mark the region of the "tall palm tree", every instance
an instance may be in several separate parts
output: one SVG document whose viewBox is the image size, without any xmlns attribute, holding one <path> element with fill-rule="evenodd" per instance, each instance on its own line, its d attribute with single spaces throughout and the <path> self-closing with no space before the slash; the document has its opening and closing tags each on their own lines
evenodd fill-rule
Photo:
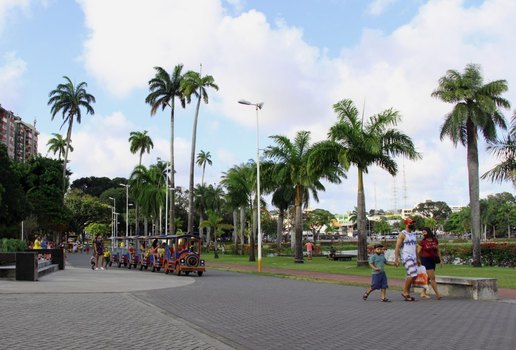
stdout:
<svg viewBox="0 0 516 350">
<path fill-rule="evenodd" d="M 358 177 L 357 208 L 358 245 L 357 266 L 368 266 L 366 219 L 366 208 L 363 175 L 368 173 L 368 168 L 373 165 L 377 165 L 393 176 L 397 174 L 398 168 L 393 157 L 402 156 L 415 160 L 421 157 L 415 148 L 411 138 L 394 128 L 401 119 L 399 112 L 392 109 L 388 109 L 376 115 L 371 116 L 364 122 L 352 101 L 344 98 L 333 106 L 338 118 L 336 124 L 331 127 L 328 134 L 329 140 L 322 143 L 322 152 L 314 158 L 321 162 L 331 160 L 340 162 L 345 167 L 352 165 L 357 167 Z"/>
<path fill-rule="evenodd" d="M 315 201 L 318 201 L 318 191 L 323 191 L 326 189 L 320 181 L 324 179 L 332 183 L 341 183 L 341 177 L 345 176 L 343 167 L 337 161 L 318 162 L 318 163 L 310 161 L 311 154 L 317 151 L 317 146 L 310 144 L 310 131 L 299 131 L 293 141 L 284 136 L 276 135 L 269 137 L 276 142 L 276 146 L 269 146 L 264 152 L 265 157 L 276 163 L 274 171 L 277 175 L 279 179 L 283 179 L 285 183 L 291 184 L 295 192 L 295 196 L 294 203 L 296 212 L 295 221 L 295 262 L 299 263 L 303 263 L 302 230 L 302 205 L 308 206 L 310 193 Z"/>
<path fill-rule="evenodd" d="M 205 184 L 204 183 L 205 168 L 207 163 L 210 167 L 212 164 L 211 156 L 210 151 L 206 152 L 202 150 L 198 153 L 197 157 L 196 164 L 202 167 L 202 176 L 201 185 Z"/>
<path fill-rule="evenodd" d="M 155 67 L 155 77 L 148 82 L 150 93 L 146 98 L 145 102 L 151 105 L 151 116 L 155 115 L 160 107 L 163 111 L 167 107 L 171 108 L 170 121 L 170 155 L 171 177 L 171 188 L 175 189 L 175 173 L 174 150 L 174 122 L 175 98 L 177 97 L 183 109 L 186 102 L 180 90 L 180 85 L 183 78 L 182 70 L 183 64 L 177 64 L 170 75 L 162 67 Z M 170 196 L 170 226 L 169 230 L 173 235 L 175 232 L 175 195 Z"/>
<path fill-rule="evenodd" d="M 147 133 L 147 129 L 142 132 L 131 132 L 128 140 L 130 143 L 130 152 L 133 154 L 139 152 L 139 165 L 143 164 L 142 163 L 142 159 L 143 153 L 150 153 L 150 151 L 154 146 L 151 137 Z"/>
<path fill-rule="evenodd" d="M 213 210 L 209 209 L 207 213 L 208 216 L 207 219 L 200 223 L 200 226 L 210 228 L 213 233 L 214 253 L 214 258 L 219 258 L 218 254 L 218 250 L 217 237 L 223 234 L 225 229 L 230 229 L 234 226 L 223 222 L 223 217 L 219 214 Z"/>
<path fill-rule="evenodd" d="M 62 135 L 55 133 L 53 133 L 53 138 L 49 139 L 48 143 L 47 141 L 47 146 L 49 146 L 48 151 L 49 152 L 53 152 L 54 156 L 57 152 L 58 154 L 58 160 L 61 160 L 61 158 L 64 154 L 66 149 L 66 141 L 67 140 L 63 139 Z M 73 152 L 73 148 L 70 144 L 70 151 Z"/>
<path fill-rule="evenodd" d="M 148 168 L 142 165 L 136 166 L 130 177 L 130 185 L 133 190 L 135 200 L 137 203 L 145 219 L 151 219 L 156 224 L 157 224 L 160 212 L 165 202 L 166 190 L 166 186 L 163 174 L 165 163 L 157 164 L 159 165 L 152 165 Z M 145 224 L 145 234 L 147 234 L 147 227 Z"/>
<path fill-rule="evenodd" d="M 252 162 L 232 167 L 222 175 L 221 183 L 226 189 L 227 197 L 231 205 L 240 210 L 240 240 L 243 252 L 245 221 L 246 223 L 245 216 L 246 208 L 253 208 L 253 195 L 255 191 L 256 178 L 255 177 L 256 172 Z M 254 234 L 250 234 L 250 252 L 249 261 L 255 261 L 254 248 Z"/>
<path fill-rule="evenodd" d="M 473 250 L 473 266 L 481 267 L 480 234 L 479 170 L 478 153 L 478 130 L 482 133 L 485 140 L 489 143 L 495 142 L 497 137 L 496 126 L 506 130 L 506 121 L 499 108 L 510 108 L 510 103 L 500 95 L 508 90 L 507 82 L 503 80 L 497 80 L 484 84 L 479 65 L 471 64 L 467 65 L 463 74 L 454 70 L 448 70 L 445 76 L 441 77 L 437 89 L 432 92 L 432 96 L 440 99 L 445 102 L 455 104 L 452 111 L 446 115 L 444 123 L 441 128 L 440 138 L 450 137 L 455 147 L 459 142 L 467 148 L 467 160 L 470 204 L 471 212 L 471 223 Z"/>
<path fill-rule="evenodd" d="M 196 137 L 198 118 L 201 100 L 208 104 L 209 100 L 207 89 L 212 88 L 218 91 L 218 86 L 216 85 L 213 77 L 209 75 L 202 77 L 200 73 L 192 71 L 188 71 L 184 76 L 184 78 L 181 84 L 181 90 L 189 104 L 190 102 L 192 94 L 197 97 L 197 101 L 192 134 L 192 142 L 191 153 L 189 191 L 189 200 L 188 223 L 187 229 L 189 233 L 193 233 L 193 204 L 194 182 L 194 169 L 195 159 Z"/>
<path fill-rule="evenodd" d="M 481 176 L 481 179 L 489 179 L 493 182 L 511 181 L 514 187 L 516 187 L 516 112 L 512 116 L 511 126 L 507 134 L 501 139 L 492 144 L 488 145 L 487 150 L 502 161 L 492 169 Z"/>
<path fill-rule="evenodd" d="M 63 76 L 66 82 L 58 85 L 56 88 L 49 93 L 49 99 L 48 104 L 51 108 L 52 120 L 54 119 L 55 115 L 61 111 L 62 112 L 63 122 L 61 128 L 68 122 L 68 127 L 66 139 L 66 147 L 63 164 L 63 194 L 66 189 L 66 170 L 68 159 L 68 154 L 70 149 L 73 124 L 75 118 L 80 125 L 82 116 L 81 108 L 85 109 L 86 114 L 94 115 L 94 110 L 90 104 L 95 103 L 95 97 L 86 91 L 87 84 L 82 82 L 75 86 L 68 76 Z"/>
</svg>

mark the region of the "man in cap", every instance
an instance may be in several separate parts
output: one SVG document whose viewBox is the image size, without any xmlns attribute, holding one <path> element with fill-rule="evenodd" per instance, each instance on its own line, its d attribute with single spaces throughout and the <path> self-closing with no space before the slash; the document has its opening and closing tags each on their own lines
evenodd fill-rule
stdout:
<svg viewBox="0 0 516 350">
<path fill-rule="evenodd" d="M 408 218 L 404 220 L 405 228 L 398 236 L 395 251 L 395 259 L 394 263 L 397 268 L 400 262 L 400 250 L 401 252 L 401 260 L 406 270 L 406 278 L 402 295 L 405 301 L 416 301 L 410 294 L 411 287 L 417 275 L 417 256 L 416 251 L 417 243 L 416 234 L 413 232 L 414 228 L 414 222 L 412 219 Z"/>
</svg>

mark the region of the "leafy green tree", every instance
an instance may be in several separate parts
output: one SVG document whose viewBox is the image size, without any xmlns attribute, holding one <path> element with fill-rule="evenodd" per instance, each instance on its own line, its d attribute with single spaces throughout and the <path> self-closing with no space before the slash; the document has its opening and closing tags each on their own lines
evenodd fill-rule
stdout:
<svg viewBox="0 0 516 350">
<path fill-rule="evenodd" d="M 66 141 L 61 135 L 57 133 L 52 133 L 54 137 L 50 139 L 47 143 L 48 149 L 49 152 L 53 152 L 54 156 L 57 152 L 58 154 L 58 160 L 61 160 L 61 157 L 65 154 L 66 150 Z M 70 144 L 70 151 L 73 152 L 73 148 Z"/>
<path fill-rule="evenodd" d="M 455 146 L 459 143 L 467 147 L 467 158 L 469 193 L 471 213 L 471 225 L 473 249 L 473 266 L 481 267 L 480 232 L 479 172 L 478 151 L 478 132 L 480 131 L 486 141 L 490 143 L 496 142 L 497 134 L 496 127 L 506 129 L 506 121 L 499 108 L 510 108 L 510 102 L 500 96 L 508 90 L 507 82 L 503 80 L 494 81 L 484 84 L 479 65 L 468 64 L 463 74 L 455 70 L 448 70 L 445 76 L 440 78 L 438 87 L 431 95 L 445 102 L 454 104 L 453 110 L 446 115 L 444 123 L 441 128 L 440 139 L 450 138 Z"/>
<path fill-rule="evenodd" d="M 218 86 L 216 85 L 213 77 L 209 75 L 202 77 L 200 73 L 192 71 L 188 71 L 184 76 L 180 86 L 181 91 L 189 104 L 192 96 L 197 97 L 197 101 L 193 126 L 192 137 L 191 155 L 189 179 L 189 195 L 188 228 L 188 232 L 193 232 L 194 202 L 193 204 L 194 184 L 194 168 L 195 160 L 196 138 L 197 126 L 201 99 L 208 105 L 209 99 L 207 89 L 212 88 L 218 91 Z"/>
<path fill-rule="evenodd" d="M 306 223 L 309 229 L 313 232 L 314 236 L 314 243 L 318 242 L 320 232 L 323 227 L 327 227 L 332 225 L 332 220 L 335 220 L 335 215 L 328 211 L 323 209 L 316 209 L 310 212 L 309 212 L 306 219 Z"/>
<path fill-rule="evenodd" d="M 63 232 L 68 229 L 70 218 L 70 213 L 64 205 L 63 198 L 64 197 L 62 184 L 63 180 L 61 170 L 61 162 L 53 159 L 41 157 L 34 157 L 24 163 L 17 164 L 19 171 L 22 185 L 32 209 L 30 213 L 36 217 L 38 226 L 41 230 L 49 232 Z"/>
<path fill-rule="evenodd" d="M 514 187 L 516 188 L 516 111 L 512 118 L 510 130 L 504 137 L 489 145 L 486 150 L 502 161 L 492 169 L 482 175 L 480 179 L 489 179 L 493 182 L 511 181 Z"/>
<path fill-rule="evenodd" d="M 49 98 L 48 105 L 51 106 L 52 121 L 57 113 L 62 112 L 63 122 L 62 126 L 68 123 L 67 135 L 65 141 L 66 147 L 63 164 L 63 194 L 66 190 L 66 171 L 68 160 L 68 154 L 71 147 L 71 139 L 73 123 L 74 123 L 75 118 L 80 125 L 82 116 L 81 108 L 85 109 L 87 114 L 94 114 L 94 110 L 90 104 L 95 103 L 95 97 L 86 91 L 87 84 L 82 82 L 75 86 L 67 76 L 64 76 L 66 83 L 58 85 L 56 89 L 52 90 L 49 94 Z"/>
<path fill-rule="evenodd" d="M 89 223 L 85 228 L 85 232 L 89 235 L 91 239 L 93 239 L 98 235 L 105 237 L 109 236 L 111 232 L 110 227 L 110 226 L 104 223 Z"/>
<path fill-rule="evenodd" d="M 24 219 L 29 213 L 31 209 L 24 190 L 20 182 L 20 178 L 18 173 L 13 167 L 13 163 L 8 156 L 6 145 L 0 143 L 0 237 L 11 238 L 19 237 L 19 231 L 16 225 Z"/>
<path fill-rule="evenodd" d="M 380 220 L 374 223 L 373 228 L 374 232 L 384 234 L 384 235 L 389 233 L 392 232 L 392 224 L 391 226 L 385 217 L 382 217 Z"/>
<path fill-rule="evenodd" d="M 197 157 L 196 164 L 202 167 L 202 174 L 201 185 L 205 184 L 204 183 L 205 168 L 207 164 L 211 166 L 212 164 L 211 156 L 210 152 L 206 152 L 202 150 L 198 153 Z"/>
<path fill-rule="evenodd" d="M 147 133 L 147 129 L 142 132 L 136 131 L 135 133 L 134 131 L 130 133 L 129 141 L 130 145 L 130 152 L 133 154 L 139 152 L 139 164 L 141 166 L 143 153 L 150 153 L 150 151 L 154 146 L 151 137 Z"/>
<path fill-rule="evenodd" d="M 232 225 L 223 222 L 223 218 L 213 210 L 209 209 L 207 213 L 208 216 L 206 220 L 201 223 L 200 226 L 205 227 L 210 227 L 213 234 L 214 254 L 214 258 L 219 258 L 218 254 L 218 250 L 217 237 L 223 235 L 224 231 L 232 228 Z"/>
<path fill-rule="evenodd" d="M 310 145 L 310 131 L 299 131 L 293 141 L 284 136 L 276 135 L 269 137 L 275 142 L 275 146 L 269 146 L 264 152 L 265 157 L 275 163 L 274 171 L 286 184 L 291 184 L 295 191 L 295 197 L 294 204 L 296 212 L 295 223 L 295 262 L 303 264 L 302 226 L 302 206 L 308 207 L 310 193 L 315 201 L 318 201 L 318 191 L 326 190 L 321 181 L 324 179 L 331 183 L 341 183 L 340 177 L 345 175 L 340 163 L 326 159 L 316 162 L 311 157 L 317 150 L 317 145 Z"/>
<path fill-rule="evenodd" d="M 351 100 L 345 99 L 334 104 L 333 108 L 339 120 L 330 129 L 328 134 L 329 138 L 325 146 L 326 159 L 336 159 L 346 168 L 351 164 L 357 167 L 358 176 L 357 197 L 358 254 L 357 261 L 357 266 L 368 266 L 366 219 L 366 208 L 363 175 L 368 173 L 369 166 L 377 165 L 393 176 L 397 174 L 399 168 L 393 157 L 402 156 L 414 160 L 421 158 L 420 154 L 416 151 L 411 138 L 399 130 L 394 128 L 401 119 L 399 112 L 391 108 L 370 117 L 365 121 Z"/>
<path fill-rule="evenodd" d="M 127 179 L 118 177 L 111 179 L 107 177 L 83 177 L 73 181 L 70 187 L 72 190 L 76 189 L 84 193 L 95 197 L 99 197 L 107 190 L 113 188 L 120 188 L 120 183 L 127 183 Z M 124 195 L 124 202 L 125 200 L 125 193 Z"/>
<path fill-rule="evenodd" d="M 444 222 L 448 217 L 451 213 L 451 208 L 445 202 L 441 201 L 431 201 L 430 200 L 420 203 L 415 207 L 414 211 L 419 213 L 426 217 L 430 217 L 434 218 L 438 222 Z"/>
<path fill-rule="evenodd" d="M 79 234 L 83 233 L 86 227 L 92 224 L 100 224 L 105 225 L 109 228 L 112 223 L 112 209 L 111 205 L 100 199 L 87 194 L 84 194 L 77 190 L 71 190 L 65 197 L 65 204 L 71 213 L 71 222 L 70 226 Z M 93 233 L 89 229 L 87 233 Z"/>
<path fill-rule="evenodd" d="M 490 237 L 495 238 L 498 236 L 502 236 L 509 235 L 511 228 L 512 227 L 516 226 L 516 197 L 510 193 L 506 192 L 492 195 L 488 195 L 487 198 L 480 200 L 481 216 L 481 222 L 485 227 L 485 231 Z"/>
<path fill-rule="evenodd" d="M 151 105 L 151 116 L 155 115 L 159 107 L 163 110 L 169 106 L 171 110 L 170 115 L 170 148 L 171 188 L 175 188 L 175 171 L 174 148 L 174 122 L 175 102 L 176 96 L 180 104 L 184 109 L 186 101 L 180 89 L 180 85 L 183 78 L 182 70 L 184 65 L 178 63 L 174 68 L 170 75 L 162 67 L 155 67 L 155 76 L 148 82 L 150 93 L 146 98 L 145 102 Z M 175 196 L 170 196 L 170 204 L 169 206 L 170 214 L 169 233 L 175 234 Z"/>
<path fill-rule="evenodd" d="M 462 208 L 459 212 L 451 213 L 444 225 L 444 231 L 459 234 L 463 234 L 470 231 L 471 227 L 470 214 L 471 216 L 470 208 L 469 207 L 465 208 Z"/>
</svg>

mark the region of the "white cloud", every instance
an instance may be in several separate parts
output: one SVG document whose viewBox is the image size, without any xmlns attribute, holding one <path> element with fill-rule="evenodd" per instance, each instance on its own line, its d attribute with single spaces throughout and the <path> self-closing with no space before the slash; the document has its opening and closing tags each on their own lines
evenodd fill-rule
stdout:
<svg viewBox="0 0 516 350">
<path fill-rule="evenodd" d="M 145 89 L 157 64 L 170 71 L 175 64 L 183 62 L 187 71 L 203 65 L 203 74 L 212 74 L 221 90 L 210 95 L 210 104 L 202 109 L 223 116 L 204 124 L 212 130 L 223 130 L 234 124 L 254 127 L 253 109 L 235 103 L 241 98 L 266 103 L 260 113 L 260 131 L 262 135 L 281 134 L 292 136 L 299 130 L 311 130 L 314 142 L 323 138 L 335 119 L 331 106 L 341 98 L 352 98 L 360 110 L 365 100 L 365 116 L 371 115 L 392 107 L 400 111 L 403 121 L 398 127 L 411 136 L 424 158 L 416 162 L 405 161 L 405 177 L 400 163 L 400 173 L 396 180 L 398 208 L 404 204 L 403 191 L 406 182 L 407 204 L 411 206 L 427 199 L 443 200 L 451 204 L 468 203 L 466 156 L 464 147 L 454 148 L 450 141 L 437 139 L 444 116 L 452 107 L 430 97 L 440 77 L 449 69 L 463 70 L 467 63 L 482 64 L 485 80 L 505 79 L 515 85 L 516 77 L 512 62 L 516 52 L 513 35 L 516 31 L 516 2 L 509 0 L 490 0 L 477 7 L 465 7 L 465 2 L 457 0 L 432 0 L 425 3 L 414 18 L 391 33 L 365 29 L 357 46 L 344 48 L 338 57 L 327 57 L 322 49 L 310 45 L 304 40 L 302 30 L 283 22 L 272 24 L 264 14 L 256 10 L 231 15 L 224 7 L 225 2 L 214 0 L 175 1 L 155 0 L 150 7 L 147 2 L 115 0 L 109 1 L 80 0 L 89 32 L 82 58 L 86 68 L 110 94 L 123 98 L 136 90 Z M 74 176 L 127 176 L 139 158 L 129 153 L 127 137 L 135 128 L 123 113 L 110 112 L 107 116 L 95 116 L 74 129 L 73 144 L 76 149 L 71 158 Z M 373 167 L 365 178 L 367 206 L 387 209 L 394 206 L 394 181 L 385 171 Z M 328 187 L 328 192 L 319 194 L 321 205 L 337 212 L 353 209 L 356 202 L 356 169 L 352 168 L 344 184 Z M 211 182 L 216 173 L 248 160 L 227 145 L 218 145 L 212 153 L 217 160 L 209 176 Z M 187 185 L 190 142 L 188 133 L 185 139 L 176 134 L 175 151 L 180 185 Z M 156 148 L 152 155 L 168 160 L 168 139 L 161 137 L 157 126 L 149 130 Z M 394 1 L 376 1 L 370 6 L 371 13 L 379 14 Z M 509 187 L 481 182 L 481 193 L 498 192 Z M 482 170 L 494 161 L 479 147 Z M 239 1 L 229 1 L 234 10 L 243 3 Z M 516 101 L 513 87 L 506 98 Z M 156 161 L 145 154 L 144 164 Z"/>
<path fill-rule="evenodd" d="M 398 1 L 399 0 L 374 0 L 373 2 L 369 4 L 367 11 L 370 14 L 374 16 L 378 16 L 382 14 L 385 10 L 388 7 L 394 3 Z"/>
<path fill-rule="evenodd" d="M 13 108 L 17 101 L 21 100 L 21 94 L 20 92 L 22 84 L 22 77 L 26 70 L 26 62 L 20 58 L 18 58 L 15 52 L 10 52 L 3 55 L 3 62 L 0 63 L 0 95 L 2 99 L 1 103 L 4 104 L 4 108 Z"/>
</svg>

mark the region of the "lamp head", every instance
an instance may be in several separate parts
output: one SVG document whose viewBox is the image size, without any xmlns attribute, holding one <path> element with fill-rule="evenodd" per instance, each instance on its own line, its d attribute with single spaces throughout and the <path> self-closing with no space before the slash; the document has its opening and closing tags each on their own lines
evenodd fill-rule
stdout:
<svg viewBox="0 0 516 350">
<path fill-rule="evenodd" d="M 257 103 L 256 106 L 257 108 L 261 110 L 264 104 L 264 102 L 259 102 L 261 103 Z"/>
<path fill-rule="evenodd" d="M 246 105 L 251 105 L 252 103 L 246 100 L 241 99 L 241 100 L 238 101 L 238 103 Z"/>
</svg>

